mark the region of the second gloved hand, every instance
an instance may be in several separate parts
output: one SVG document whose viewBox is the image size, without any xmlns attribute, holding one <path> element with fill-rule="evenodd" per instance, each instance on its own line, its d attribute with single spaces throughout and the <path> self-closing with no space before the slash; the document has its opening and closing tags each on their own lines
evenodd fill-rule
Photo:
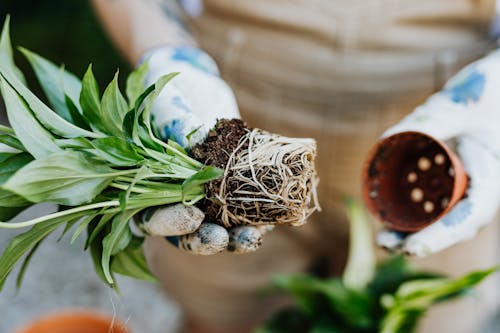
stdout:
<svg viewBox="0 0 500 333">
<path fill-rule="evenodd" d="M 470 179 L 466 195 L 447 215 L 431 225 L 415 233 L 408 234 L 387 230 L 380 232 L 377 239 L 378 245 L 391 249 L 399 249 L 407 253 L 419 256 L 423 256 L 440 251 L 460 242 L 474 237 L 481 228 L 493 220 L 500 202 L 500 132 L 498 128 L 500 121 L 500 97 L 498 93 L 500 86 L 500 51 L 495 51 L 488 56 L 466 67 L 448 82 L 444 88 L 402 121 L 384 134 L 386 136 L 406 131 L 422 132 L 442 141 L 452 139 L 456 141 L 458 154 Z"/>
</svg>

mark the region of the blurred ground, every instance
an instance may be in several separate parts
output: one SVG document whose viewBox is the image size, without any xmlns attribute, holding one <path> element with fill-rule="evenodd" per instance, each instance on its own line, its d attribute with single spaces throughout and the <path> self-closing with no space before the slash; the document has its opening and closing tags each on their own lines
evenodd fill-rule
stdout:
<svg viewBox="0 0 500 333">
<path fill-rule="evenodd" d="M 29 321 L 45 314 L 56 312 L 60 310 L 77 308 L 92 308 L 111 315 L 115 315 L 132 329 L 132 333 L 157 333 L 176 332 L 179 316 L 179 312 L 173 303 L 169 302 L 154 284 L 127 278 L 122 278 L 118 280 L 121 296 L 106 286 L 96 275 L 89 254 L 82 251 L 85 237 L 81 236 L 73 245 L 69 245 L 71 232 L 59 242 L 56 241 L 62 230 L 58 230 L 42 244 L 28 267 L 21 289 L 16 291 L 16 278 L 19 267 L 16 268 L 5 284 L 4 290 L 0 295 L 0 333 L 12 333 Z M 55 208 L 51 206 L 39 206 L 22 214 L 17 219 L 25 219 L 30 216 L 46 214 Z M 0 249 L 4 249 L 11 238 L 20 231 L 0 230 Z"/>
</svg>

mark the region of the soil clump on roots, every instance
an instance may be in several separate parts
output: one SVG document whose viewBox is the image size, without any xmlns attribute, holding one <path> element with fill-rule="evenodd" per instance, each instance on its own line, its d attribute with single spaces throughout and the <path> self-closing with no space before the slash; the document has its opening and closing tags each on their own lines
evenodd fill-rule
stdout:
<svg viewBox="0 0 500 333">
<path fill-rule="evenodd" d="M 227 227 L 242 224 L 260 225 L 267 224 L 281 224 L 300 225 L 306 222 L 307 217 L 319 208 L 316 196 L 316 188 L 318 181 L 314 167 L 314 160 L 316 153 L 316 142 L 311 139 L 288 138 L 261 130 L 248 128 L 243 121 L 236 119 L 220 120 L 204 142 L 194 147 L 191 152 L 194 158 L 207 165 L 211 165 L 224 169 L 224 175 L 206 185 L 206 198 L 200 205 L 205 212 L 207 221 L 219 223 Z"/>
</svg>

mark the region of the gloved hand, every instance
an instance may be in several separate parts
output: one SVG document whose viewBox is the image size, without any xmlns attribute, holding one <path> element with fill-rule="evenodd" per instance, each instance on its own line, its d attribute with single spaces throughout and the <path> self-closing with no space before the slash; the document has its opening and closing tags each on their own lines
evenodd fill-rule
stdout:
<svg viewBox="0 0 500 333">
<path fill-rule="evenodd" d="M 204 140 L 209 130 L 215 126 L 217 119 L 226 118 L 239 118 L 238 108 L 232 91 L 220 77 L 216 64 L 207 54 L 194 47 L 163 47 L 150 52 L 143 57 L 143 61 L 148 61 L 148 74 L 146 80 L 147 85 L 153 84 L 160 76 L 173 72 L 180 72 L 179 76 L 173 79 L 158 97 L 153 105 L 152 114 L 156 125 L 164 139 L 172 139 L 184 147 L 189 148 Z M 196 207 L 177 204 L 144 211 L 139 220 L 139 226 L 147 235 L 164 236 L 173 244 L 190 253 L 208 255 L 227 250 L 238 253 L 252 252 L 262 244 L 262 235 L 270 228 L 250 226 L 237 226 L 228 230 L 217 224 L 204 222 L 204 213 Z"/>
<path fill-rule="evenodd" d="M 412 255 L 423 256 L 440 251 L 457 243 L 474 237 L 480 228 L 491 222 L 497 211 L 500 200 L 500 110 L 500 51 L 495 51 L 486 57 L 468 66 L 448 81 L 443 90 L 434 95 L 398 124 L 385 132 L 383 137 L 406 131 L 416 131 L 426 133 L 440 140 L 456 139 L 457 151 L 470 178 L 469 187 L 464 198 L 443 218 L 431 225 L 413 234 L 407 234 L 386 230 L 381 231 L 377 238 L 377 245 L 391 249 L 399 249 Z"/>
</svg>

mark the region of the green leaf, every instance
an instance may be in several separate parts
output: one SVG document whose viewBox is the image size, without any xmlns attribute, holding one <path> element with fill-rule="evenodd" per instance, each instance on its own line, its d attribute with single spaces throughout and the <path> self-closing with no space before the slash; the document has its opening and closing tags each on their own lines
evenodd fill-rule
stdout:
<svg viewBox="0 0 500 333">
<path fill-rule="evenodd" d="M 31 205 L 31 203 L 22 197 L 4 189 L 0 188 L 0 221 L 4 221 L 9 220 L 27 207 Z M 7 153 L 7 155 L 2 155 L 3 160 L 0 164 L 0 185 L 4 183 L 9 178 L 18 170 L 33 160 L 32 156 L 26 153 Z"/>
<path fill-rule="evenodd" d="M 46 237 L 43 237 L 39 242 L 34 245 L 24 259 L 16 279 L 16 288 L 18 289 L 20 288 L 25 274 L 28 266 L 33 256 L 37 250 L 39 246 L 43 241 Z"/>
<path fill-rule="evenodd" d="M 108 283 L 113 284 L 114 280 L 110 271 L 110 266 L 111 256 L 123 250 L 129 243 L 132 237 L 132 235 L 129 226 L 129 220 L 140 210 L 128 210 L 121 213 L 114 218 L 111 224 L 112 225 L 110 233 L 105 236 L 103 240 L 103 248 L 101 264 L 104 274 Z"/>
<path fill-rule="evenodd" d="M 197 186 L 199 186 L 213 180 L 218 178 L 223 175 L 223 170 L 212 166 L 207 166 L 192 176 L 188 178 L 183 182 L 182 187 L 183 199 L 183 203 L 185 203 L 184 195 L 192 189 Z"/>
<path fill-rule="evenodd" d="M 7 111 L 8 118 L 11 125 L 15 132 L 17 137 L 30 154 L 37 158 L 43 157 L 60 150 L 54 142 L 52 135 L 41 126 L 31 113 L 31 112 L 25 103 L 20 97 L 1 76 L 0 79 L 1 89 Z"/>
<path fill-rule="evenodd" d="M 66 96 L 67 96 L 74 101 L 78 101 L 78 97 L 81 90 L 81 82 L 75 75 L 56 65 L 52 62 L 42 57 L 35 53 L 24 48 L 20 48 L 20 50 L 25 56 L 31 65 L 42 88 L 53 108 L 59 115 L 68 121 L 73 122 L 73 118 L 66 101 Z"/>
<path fill-rule="evenodd" d="M 75 138 L 71 139 L 56 139 L 55 141 L 57 145 L 61 148 L 65 149 L 84 150 L 93 148 L 91 141 L 85 138 Z"/>
<path fill-rule="evenodd" d="M 179 73 L 170 73 L 159 78 L 155 84 L 150 86 L 138 97 L 132 110 L 128 112 L 124 119 L 122 126 L 125 137 L 128 141 L 132 142 L 139 146 L 144 148 L 147 147 L 162 152 L 165 145 L 162 141 L 155 137 L 151 125 L 151 119 L 150 114 L 152 103 L 161 92 L 165 85 Z M 201 164 L 195 166 L 200 168 Z M 192 161 L 189 157 L 188 161 Z"/>
<path fill-rule="evenodd" d="M 435 278 L 412 280 L 402 284 L 394 295 L 385 294 L 382 298 L 382 304 L 388 310 L 381 324 L 381 332 L 385 333 L 400 332 L 406 332 L 404 329 L 415 326 L 417 321 L 433 304 L 456 297 L 479 283 L 493 273 L 499 270 L 499 266 L 486 270 L 473 272 L 456 279 L 444 278 Z"/>
<path fill-rule="evenodd" d="M 305 275 L 288 276 L 286 275 L 278 275 L 273 278 L 274 284 L 280 288 L 292 294 L 293 297 L 296 303 L 300 308 L 304 312 L 311 315 L 316 312 L 321 304 L 319 300 L 319 291 L 322 287 L 322 281 L 314 277 Z"/>
<path fill-rule="evenodd" d="M 129 107 L 132 108 L 140 95 L 141 95 L 145 88 L 145 80 L 147 75 L 148 67 L 148 63 L 149 62 L 145 61 L 128 76 L 126 84 L 126 93 L 129 103 Z"/>
<path fill-rule="evenodd" d="M 70 239 L 70 244 L 73 244 L 80 235 L 88 226 L 91 222 L 95 221 L 96 216 L 101 212 L 99 211 L 97 211 L 92 214 L 89 215 L 83 219 L 84 220 L 80 222 L 80 224 L 75 231 L 72 236 L 71 241 Z"/>
<path fill-rule="evenodd" d="M 73 124 L 83 129 L 87 130 L 91 130 L 88 120 L 84 117 L 82 112 L 79 107 L 79 104 L 73 101 L 69 96 L 65 94 L 64 99 L 65 97 L 65 103 L 67 107 L 71 117 L 72 121 Z M 78 99 L 75 100 L 78 101 Z"/>
<path fill-rule="evenodd" d="M 182 153 L 187 155 L 187 153 L 185 149 L 180 145 L 176 142 L 170 139 L 166 142 L 168 142 L 168 145 L 172 147 L 178 151 Z M 168 150 L 167 153 L 167 154 L 176 155 L 172 153 L 172 150 Z"/>
<path fill-rule="evenodd" d="M 105 137 L 107 138 L 96 139 L 92 141 L 92 146 L 96 149 L 95 154 L 112 164 L 119 166 L 133 166 L 144 160 L 144 158 L 136 152 L 136 149 L 130 143 L 123 139 L 115 137 Z"/>
<path fill-rule="evenodd" d="M 309 333 L 312 325 L 312 320 L 306 315 L 298 309 L 292 308 L 286 308 L 276 313 L 269 319 L 265 321 L 263 325 L 256 330 L 255 333 Z"/>
<path fill-rule="evenodd" d="M 58 135 L 66 138 L 83 137 L 89 137 L 93 138 L 102 136 L 99 134 L 85 130 L 70 123 L 49 108 L 39 99 L 25 86 L 14 76 L 0 68 L 1 75 L 24 100 L 38 120 L 47 129 L 56 135 Z M 14 125 L 12 122 L 11 125 L 14 129 Z M 19 138 L 19 134 L 16 132 Z"/>
<path fill-rule="evenodd" d="M 361 290 L 367 286 L 374 276 L 376 262 L 373 249 L 371 224 L 366 213 L 363 209 L 361 205 L 352 199 L 348 199 L 346 203 L 348 216 L 350 223 L 350 238 L 348 262 L 343 274 L 343 284 L 349 288 Z"/>
<path fill-rule="evenodd" d="M 95 225 L 89 225 L 88 231 L 88 235 L 87 240 L 85 245 L 85 249 L 87 249 L 99 236 L 102 230 L 107 226 L 108 222 L 114 218 L 117 214 L 104 212 L 100 218 L 99 222 Z M 101 254 L 99 258 L 100 260 L 101 256 Z"/>
<path fill-rule="evenodd" d="M 102 132 L 106 132 L 105 128 L 102 123 L 100 96 L 98 84 L 93 74 L 92 69 L 92 65 L 89 66 L 82 80 L 82 88 L 79 100 L 82 108 L 84 117 L 89 121 L 90 125 L 94 130 L 98 130 Z"/>
<path fill-rule="evenodd" d="M 0 38 L 0 67 L 1 67 L 9 71 L 19 79 L 23 82 L 26 82 L 22 73 L 14 63 L 13 53 L 10 38 L 10 17 L 11 16 L 7 15 L 5 20 Z"/>
<path fill-rule="evenodd" d="M 87 245 L 90 249 L 91 256 L 93 263 L 95 272 L 98 276 L 104 283 L 109 284 L 104 273 L 101 262 L 103 250 L 102 242 L 104 237 L 104 231 L 103 231 L 96 234 L 95 240 L 91 242 Z M 93 224 L 89 224 L 88 229 L 88 234 L 94 233 L 94 229 L 95 225 Z M 114 279 L 113 272 L 111 272 L 112 281 Z"/>
<path fill-rule="evenodd" d="M 24 198 L 12 192 L 2 188 L 0 188 L 0 210 L 4 210 L 4 208 L 18 208 L 19 212 L 19 208 L 23 208 L 27 206 L 33 204 Z M 4 216 L 8 216 L 17 210 L 9 210 L 12 212 L 8 214 L 6 212 Z M 0 218 L 1 221 L 6 220 L 4 218 Z M 11 217 L 13 216 L 12 214 Z"/>
<path fill-rule="evenodd" d="M 142 239 L 134 237 L 129 246 L 115 256 L 113 258 L 111 265 L 111 270 L 116 273 L 134 278 L 152 282 L 156 282 L 157 280 L 151 273 L 148 268 L 146 260 L 143 252 L 142 243 Z"/>
<path fill-rule="evenodd" d="M 26 151 L 26 149 L 22 144 L 15 136 L 7 134 L 0 134 L 0 143 L 2 143 L 12 148 L 22 151 Z"/>
<path fill-rule="evenodd" d="M 8 221 L 13 218 L 25 209 L 27 208 L 23 206 L 21 207 L 0 207 L 0 221 Z M 3 195 L 1 194 L 2 190 L 0 190 L 0 196 Z"/>
<path fill-rule="evenodd" d="M 442 275 L 434 273 L 416 270 L 402 255 L 397 255 L 388 258 L 377 265 L 375 276 L 371 283 L 367 286 L 373 298 L 377 299 L 381 297 L 382 294 L 391 294 L 395 292 L 403 282 L 415 279 L 434 278 L 443 277 Z"/>
<path fill-rule="evenodd" d="M 57 240 L 58 242 L 62 240 L 62 239 L 69 230 L 78 222 L 80 218 L 79 218 L 67 222 L 66 225 L 60 235 Z"/>
<path fill-rule="evenodd" d="M 373 325 L 372 308 L 373 304 L 368 294 L 363 290 L 357 290 L 348 288 L 338 279 L 331 279 L 322 284 L 321 288 L 321 292 L 325 295 L 329 302 L 331 310 L 339 315 L 348 326 L 363 329 L 367 329 Z"/>
<path fill-rule="evenodd" d="M 12 154 L 0 162 L 0 185 L 2 184 L 16 172 L 21 168 L 26 165 L 34 159 L 30 154 L 24 153 L 18 153 L 16 154 Z M 0 207 L 2 204 L 0 200 Z"/>
<path fill-rule="evenodd" d="M 122 174 L 131 173 L 126 171 L 118 172 L 95 160 L 89 160 L 84 153 L 69 150 L 50 155 L 33 161 L 21 169 L 10 178 L 3 186 L 4 189 L 11 191 L 33 202 L 51 202 L 71 206 L 79 205 L 90 201 L 97 195 L 102 192 L 107 185 L 112 181 L 115 176 Z"/>
<path fill-rule="evenodd" d="M 101 113 L 102 117 L 101 122 L 106 129 L 108 133 L 117 137 L 123 137 L 122 126 L 123 119 L 128 110 L 127 103 L 120 91 L 118 85 L 118 72 L 116 72 L 115 76 L 104 92 L 101 103 Z"/>
<path fill-rule="evenodd" d="M 11 240 L 3 252 L 2 256 L 0 259 L 0 290 L 1 290 L 7 277 L 21 257 L 28 252 L 31 248 L 35 246 L 49 234 L 53 231 L 60 225 L 67 221 L 68 217 L 63 217 L 44 222 L 36 225 L 29 230 L 23 233 L 18 235 Z"/>
</svg>

